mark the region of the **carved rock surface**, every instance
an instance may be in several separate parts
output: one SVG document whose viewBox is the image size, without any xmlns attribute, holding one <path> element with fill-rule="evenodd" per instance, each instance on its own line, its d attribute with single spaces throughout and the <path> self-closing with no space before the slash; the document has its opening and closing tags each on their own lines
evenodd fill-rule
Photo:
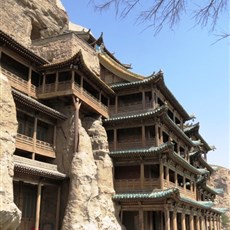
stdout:
<svg viewBox="0 0 230 230">
<path fill-rule="evenodd" d="M 31 44 L 31 40 L 43 38 L 54 35 L 62 33 L 68 26 L 68 18 L 63 6 L 59 0 L 1 0 L 0 14 L 1 16 L 1 30 L 14 37 L 18 41 L 27 46 Z"/>
<path fill-rule="evenodd" d="M 13 98 L 12 98 L 10 86 L 6 77 L 0 71 L 0 230 L 15 230 L 19 225 L 21 217 L 21 213 L 17 207 L 14 203 L 13 198 L 13 154 L 15 150 L 15 138 L 17 130 L 16 110 Z"/>
<path fill-rule="evenodd" d="M 108 154 L 108 145 L 105 131 L 100 122 L 92 118 L 89 118 L 92 126 L 87 121 L 82 122 L 90 129 L 86 130 L 80 124 L 79 150 L 74 156 L 72 162 L 70 176 L 70 190 L 68 203 L 65 217 L 63 223 L 62 230 L 72 230 L 76 229 L 81 230 L 118 230 L 122 228 L 118 222 L 117 222 L 114 205 L 111 198 L 113 193 L 112 164 Z M 90 135 L 87 134 L 87 130 Z"/>
<path fill-rule="evenodd" d="M 215 201 L 216 207 L 224 208 L 228 208 L 228 209 L 225 213 L 225 214 L 228 218 L 229 221 L 228 226 L 229 228 L 226 229 L 230 229 L 230 169 L 225 168 L 220 166 L 216 166 L 218 167 L 218 170 L 212 174 L 210 182 L 211 186 L 217 188 L 222 188 L 224 192 L 222 193 L 224 194 L 217 195 Z"/>
</svg>

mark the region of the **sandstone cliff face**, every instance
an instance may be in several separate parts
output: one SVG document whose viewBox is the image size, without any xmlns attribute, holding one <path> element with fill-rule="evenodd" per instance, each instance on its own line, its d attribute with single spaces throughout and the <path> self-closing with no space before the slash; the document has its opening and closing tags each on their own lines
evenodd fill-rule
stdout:
<svg viewBox="0 0 230 230">
<path fill-rule="evenodd" d="M 81 125 L 81 121 L 79 120 L 80 129 L 79 132 L 79 151 L 73 154 L 71 165 L 69 167 L 70 189 L 67 207 L 63 221 L 62 230 L 76 230 L 74 229 L 83 230 L 118 230 L 122 228 L 117 221 L 114 205 L 111 198 L 114 192 L 113 187 L 112 167 L 112 163 L 108 155 L 108 146 L 106 133 L 99 120 L 91 118 L 83 119 L 83 126 Z"/>
<path fill-rule="evenodd" d="M 13 198 L 13 154 L 15 150 L 15 138 L 17 130 L 16 110 L 14 102 L 11 93 L 11 89 L 7 79 L 0 71 L 0 132 L 0 192 L 0 230 L 15 230 L 19 225 L 21 217 L 21 213 L 14 203 Z"/>
<path fill-rule="evenodd" d="M 34 40 L 34 39 L 43 38 L 61 33 L 64 30 L 68 27 L 68 19 L 66 13 L 59 0 L 1 0 L 0 14 L 1 16 L 1 30 L 14 37 L 18 41 L 27 46 L 31 43 L 31 39 Z"/>
<path fill-rule="evenodd" d="M 216 207 L 224 208 L 228 208 L 228 209 L 225 213 L 225 214 L 228 218 L 229 221 L 228 226 L 226 229 L 230 229 L 230 170 L 226 168 L 218 166 L 217 165 L 218 169 L 216 172 L 215 171 L 211 177 L 211 181 L 210 182 L 211 186 L 215 187 L 216 188 L 223 188 L 224 191 L 223 194 L 217 195 L 215 202 L 216 203 Z"/>
</svg>

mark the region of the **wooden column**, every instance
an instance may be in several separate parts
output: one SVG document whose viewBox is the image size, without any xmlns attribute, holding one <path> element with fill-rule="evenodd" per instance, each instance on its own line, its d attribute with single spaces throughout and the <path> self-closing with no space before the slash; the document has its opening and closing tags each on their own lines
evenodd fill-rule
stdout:
<svg viewBox="0 0 230 230">
<path fill-rule="evenodd" d="M 58 78 L 59 74 L 57 70 L 55 77 L 55 92 L 59 91 L 58 90 Z"/>
<path fill-rule="evenodd" d="M 114 150 L 117 150 L 117 129 L 115 127 L 114 132 Z"/>
<path fill-rule="evenodd" d="M 71 89 L 73 90 L 74 89 L 75 79 L 75 72 L 72 68 L 71 73 Z"/>
<path fill-rule="evenodd" d="M 81 104 L 80 100 L 78 99 L 80 98 L 75 98 L 73 95 L 73 101 L 75 110 L 74 119 L 75 117 L 74 124 L 75 128 L 74 126 L 75 133 L 74 142 L 74 152 L 78 152 L 79 140 L 79 121 L 78 123 L 79 119 L 79 112 Z"/>
<path fill-rule="evenodd" d="M 189 224 L 190 230 L 194 230 L 194 216 L 192 211 L 189 216 Z"/>
<path fill-rule="evenodd" d="M 145 163 L 141 162 L 140 167 L 140 176 L 141 188 L 143 191 L 144 187 L 144 164 Z"/>
<path fill-rule="evenodd" d="M 142 107 L 144 110 L 146 106 L 145 105 L 145 91 L 143 89 L 142 94 Z"/>
<path fill-rule="evenodd" d="M 42 93 L 46 92 L 45 91 L 46 77 L 46 76 L 43 72 L 42 76 L 43 76 L 42 89 Z"/>
<path fill-rule="evenodd" d="M 33 68 L 29 67 L 29 71 L 28 80 L 28 95 L 31 96 L 31 83 L 32 73 L 32 69 Z"/>
<path fill-rule="evenodd" d="M 143 210 L 141 207 L 139 210 L 139 230 L 145 230 L 144 227 L 144 215 Z"/>
<path fill-rule="evenodd" d="M 167 187 L 169 187 L 169 182 L 170 184 L 169 179 L 169 166 L 167 164 L 166 169 L 166 175 Z"/>
<path fill-rule="evenodd" d="M 60 206 L 60 202 L 61 192 L 61 188 L 59 184 L 57 194 L 57 200 L 56 215 L 56 219 L 55 230 L 58 230 L 59 228 L 59 220 Z"/>
<path fill-rule="evenodd" d="M 160 159 L 159 162 L 160 166 L 159 164 L 159 168 L 160 172 L 159 171 L 160 175 L 160 188 L 163 189 L 164 187 L 164 170 L 163 159 Z"/>
<path fill-rule="evenodd" d="M 83 92 L 84 85 L 82 84 L 84 84 L 83 77 L 82 75 L 81 77 L 80 88 L 82 94 Z"/>
<path fill-rule="evenodd" d="M 58 126 L 54 125 L 54 129 L 53 138 L 53 147 L 55 151 L 56 149 L 56 138 L 57 134 L 56 136 L 57 132 L 57 127 Z"/>
<path fill-rule="evenodd" d="M 209 228 L 212 230 L 213 225 L 212 222 L 212 218 L 210 214 L 209 221 Z"/>
<path fill-rule="evenodd" d="M 145 127 L 142 123 L 142 147 L 145 147 L 146 145 L 146 140 L 145 131 Z"/>
<path fill-rule="evenodd" d="M 118 96 L 116 94 L 115 99 L 115 114 L 119 113 L 118 112 Z"/>
<path fill-rule="evenodd" d="M 164 210 L 165 225 L 165 230 L 170 230 L 170 218 L 169 211 L 168 207 L 165 207 Z"/>
<path fill-rule="evenodd" d="M 37 192 L 37 196 L 36 211 L 35 226 L 35 230 L 39 230 L 40 214 L 41 198 L 41 190 L 42 186 L 41 182 L 39 182 Z"/>
<path fill-rule="evenodd" d="M 182 230 L 186 230 L 185 216 L 185 214 L 183 211 L 181 214 L 181 218 Z"/>
<path fill-rule="evenodd" d="M 177 211 L 175 208 L 173 211 L 173 230 L 177 230 Z"/>
<path fill-rule="evenodd" d="M 37 135 L 37 120 L 38 120 L 36 115 L 34 119 L 34 123 L 33 138 L 33 153 L 32 158 L 34 161 L 35 157 L 36 149 Z"/>
<path fill-rule="evenodd" d="M 202 215 L 201 214 L 200 220 L 200 224 L 201 230 L 205 229 L 205 217 Z"/>
<path fill-rule="evenodd" d="M 152 108 L 155 109 L 156 107 L 156 94 L 154 88 L 152 88 L 152 93 L 151 91 L 152 95 Z"/>
<path fill-rule="evenodd" d="M 200 220 L 199 222 L 200 216 L 198 215 L 194 218 L 196 218 L 195 224 L 196 226 L 196 230 L 200 230 Z"/>
<path fill-rule="evenodd" d="M 155 123 L 155 143 L 156 147 L 159 146 L 159 136 L 158 127 L 159 127 L 157 123 Z"/>
</svg>

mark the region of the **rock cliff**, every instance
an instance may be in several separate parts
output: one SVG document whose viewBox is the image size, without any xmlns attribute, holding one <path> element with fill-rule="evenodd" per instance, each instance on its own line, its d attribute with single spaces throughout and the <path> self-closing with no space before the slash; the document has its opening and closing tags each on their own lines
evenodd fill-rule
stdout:
<svg viewBox="0 0 230 230">
<path fill-rule="evenodd" d="M 0 69 L 0 132 L 0 230 L 16 230 L 19 225 L 21 217 L 21 213 L 14 203 L 13 198 L 13 176 L 14 172 L 13 167 L 13 154 L 15 150 L 15 138 L 17 130 L 16 110 L 15 106 L 11 92 L 10 86 L 6 77 L 2 74 Z"/>
<path fill-rule="evenodd" d="M 213 173 L 211 177 L 210 184 L 213 187 L 218 188 L 222 188 L 224 192 L 221 194 L 217 196 L 215 201 L 216 207 L 224 208 L 228 208 L 224 215 L 226 216 L 225 220 L 224 220 L 226 223 L 226 228 L 223 229 L 230 229 L 230 169 L 225 168 L 220 166 L 215 166 L 219 169 L 217 171 Z"/>
<path fill-rule="evenodd" d="M 68 18 L 66 13 L 60 1 L 58 0 L 1 0 L 0 14 L 1 16 L 1 30 L 2 30 L 13 37 L 18 41 L 25 45 L 29 46 L 32 40 L 43 38 L 51 36 L 62 33 L 68 26 Z"/>
</svg>

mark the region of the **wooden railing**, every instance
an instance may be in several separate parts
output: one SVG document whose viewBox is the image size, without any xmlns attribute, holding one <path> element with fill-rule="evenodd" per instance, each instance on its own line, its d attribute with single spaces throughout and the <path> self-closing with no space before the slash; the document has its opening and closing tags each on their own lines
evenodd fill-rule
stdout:
<svg viewBox="0 0 230 230">
<path fill-rule="evenodd" d="M 180 193 L 180 194 L 184 196 L 192 199 L 196 199 L 196 193 L 192 191 L 182 187 L 178 185 L 176 187 L 176 184 L 172 182 L 167 183 L 166 179 L 165 181 L 164 179 L 164 186 L 165 190 L 167 188 L 175 188 L 175 187 L 179 189 Z"/>
<path fill-rule="evenodd" d="M 36 97 L 36 86 L 35 86 L 31 84 L 30 87 L 28 81 L 26 81 L 18 76 L 10 72 L 3 68 L 1 69 L 3 74 L 6 75 L 10 83 L 11 87 L 12 87 L 31 96 L 34 97 Z"/>
<path fill-rule="evenodd" d="M 42 98 L 53 96 L 58 96 L 70 94 L 75 94 L 84 102 L 99 112 L 101 111 L 107 118 L 108 116 L 108 107 L 103 104 L 95 97 L 75 82 L 73 85 L 71 81 L 65 81 L 61 82 L 48 84 L 43 85 L 45 86 L 39 86 L 37 90 L 38 96 Z"/>
<path fill-rule="evenodd" d="M 142 184 L 140 179 L 116 179 L 114 184 L 116 192 L 131 192 L 135 191 L 144 192 L 152 191 L 154 189 L 158 189 L 160 188 L 160 184 L 159 179 L 155 179 L 145 178 Z"/>
<path fill-rule="evenodd" d="M 16 139 L 16 148 L 23 150 L 41 155 L 50 157 L 55 158 L 55 152 L 53 146 L 49 143 L 42 141 L 38 140 L 34 141 L 34 139 L 25 135 L 21 134 L 18 133 Z"/>
</svg>

